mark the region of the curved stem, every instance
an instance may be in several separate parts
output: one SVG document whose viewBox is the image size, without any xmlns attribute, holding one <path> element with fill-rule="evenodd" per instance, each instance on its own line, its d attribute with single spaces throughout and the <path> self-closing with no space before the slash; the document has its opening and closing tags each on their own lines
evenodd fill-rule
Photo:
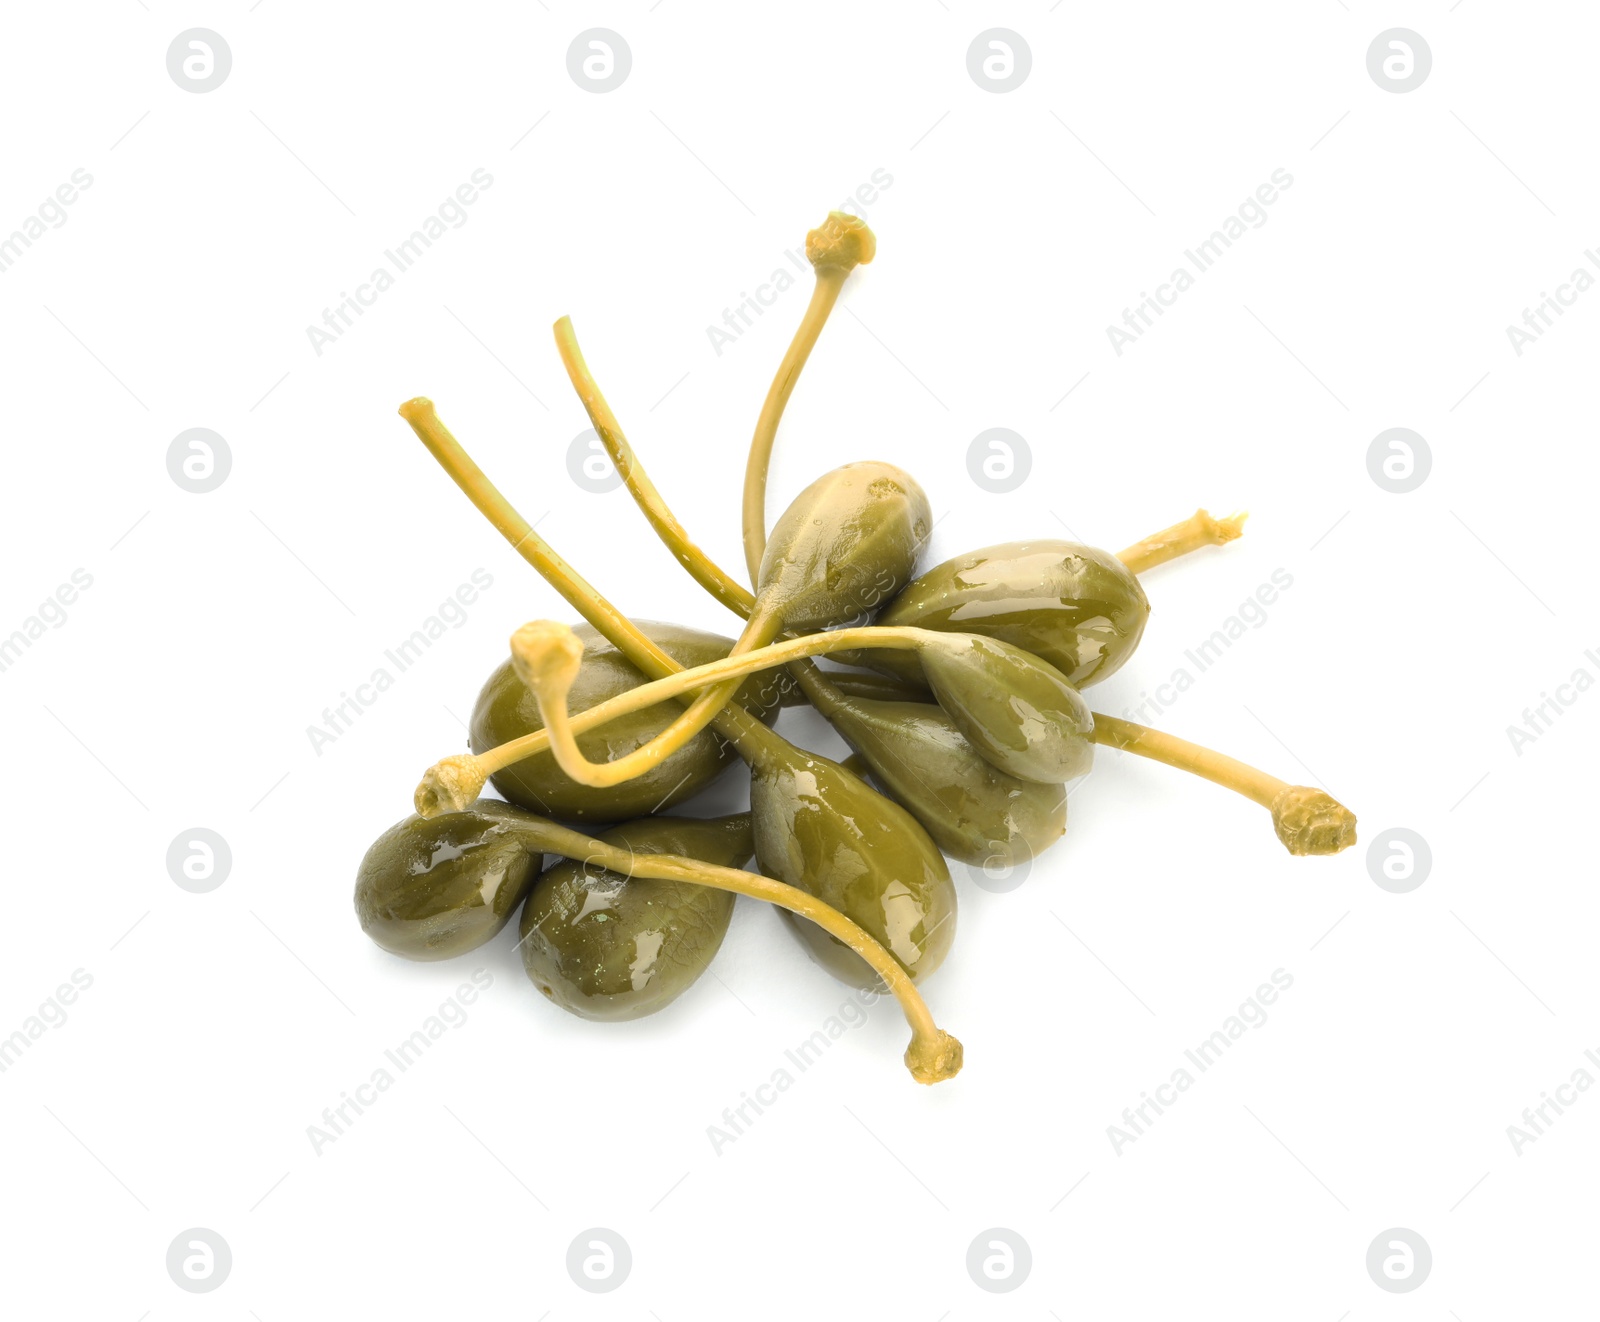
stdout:
<svg viewBox="0 0 1600 1322">
<path fill-rule="evenodd" d="M 662 497 L 620 429 L 584 359 L 569 318 L 564 316 L 553 327 L 557 344 L 570 379 L 628 491 L 658 537 L 693 579 L 722 605 L 741 618 L 749 618 L 756 605 L 756 596 L 713 561 L 690 537 Z M 853 674 L 828 674 L 812 667 L 810 684 L 833 695 L 882 700 L 927 702 L 933 700 L 930 691 L 895 678 L 868 672 Z M 786 685 L 785 705 L 816 703 L 798 684 Z M 558 762 L 570 777 L 594 784 L 575 773 L 572 766 L 593 767 L 595 763 L 562 761 L 558 753 Z M 545 749 L 545 742 L 518 756 L 528 756 Z"/>
<path fill-rule="evenodd" d="M 634 665 L 656 680 L 683 668 L 611 604 L 545 542 L 479 468 L 437 416 L 432 400 L 418 397 L 402 405 L 399 411 L 435 458 L 473 503 L 532 566 L 602 635 Z M 748 713 L 735 707 L 722 710 L 712 722 L 747 759 L 772 751 L 775 735 Z"/>
<path fill-rule="evenodd" d="M 740 686 L 743 671 L 710 687 L 702 687 L 693 700 L 671 724 L 643 746 L 620 759 L 601 764 L 589 762 L 577 748 L 565 719 L 565 699 L 570 680 L 557 691 L 544 688 L 519 666 L 519 672 L 533 690 L 551 736 L 552 747 L 558 762 L 571 778 L 594 788 L 610 787 L 643 774 L 688 744 L 714 721 L 732 699 Z M 758 604 L 725 661 L 734 662 L 763 648 L 777 634 L 781 620 Z M 552 722 L 548 717 L 560 705 L 559 720 Z M 674 676 L 655 682 L 670 685 Z"/>
<path fill-rule="evenodd" d="M 840 912 L 798 888 L 753 873 L 671 855 L 640 854 L 598 841 L 557 825 L 541 821 L 527 823 L 528 835 L 539 848 L 577 860 L 596 863 L 610 870 L 630 876 L 703 885 L 774 904 L 814 923 L 865 960 L 900 1004 L 913 1035 L 904 1057 L 908 1068 L 918 1081 L 931 1084 L 955 1076 L 964 1061 L 961 1042 L 939 1028 L 910 976 L 880 943 Z"/>
<path fill-rule="evenodd" d="M 1188 519 L 1147 537 L 1118 553 L 1118 557 L 1133 573 L 1137 574 L 1206 546 L 1223 544 L 1240 536 L 1249 513 L 1241 511 L 1220 520 L 1201 509 Z"/>
<path fill-rule="evenodd" d="M 757 605 L 755 595 L 720 567 L 689 536 L 655 486 L 616 421 L 584 359 L 569 317 L 563 317 L 553 327 L 557 344 L 572 383 L 626 487 L 658 537 L 695 581 L 732 613 L 748 619 Z M 816 704 L 819 691 L 836 700 L 842 696 L 882 700 L 932 702 L 931 692 L 895 678 L 873 673 L 829 674 L 811 666 L 806 687 L 793 683 L 785 688 L 796 702 Z M 573 767 L 592 767 L 573 746 L 567 754 L 571 764 L 558 751 L 558 763 L 569 776 L 589 784 Z M 776 422 L 773 418 L 765 444 L 768 458 L 775 438 Z M 517 757 L 544 751 L 545 741 Z M 796 677 L 800 672 L 798 662 L 789 668 Z M 844 764 L 849 770 L 851 761 L 861 762 L 858 754 Z"/>
<path fill-rule="evenodd" d="M 553 699 L 537 692 L 538 705 L 555 759 L 567 776 L 581 784 L 598 788 L 611 787 L 645 774 L 689 743 L 727 704 L 739 687 L 738 679 L 702 691 L 673 724 L 645 744 L 623 757 L 600 763 L 590 762 L 576 745 L 564 693 Z M 690 672 L 682 672 L 656 683 L 670 684 Z M 645 685 L 630 692 L 642 693 L 652 686 Z"/>
<path fill-rule="evenodd" d="M 558 349 L 570 380 L 601 441 L 631 495 L 659 537 L 687 572 L 710 594 L 735 613 L 748 617 L 754 605 L 754 595 L 708 558 L 689 537 L 640 464 L 585 361 L 569 316 L 560 318 L 553 328 Z"/>
<path fill-rule="evenodd" d="M 710 560 L 686 533 L 636 457 L 584 359 L 569 317 L 562 317 L 553 328 L 558 349 L 571 382 L 626 487 L 655 532 L 691 576 L 723 605 L 751 621 L 733 649 L 735 655 L 758 647 L 775 635 L 777 622 L 759 619 L 757 599 Z M 558 763 L 570 778 L 594 788 L 610 787 L 644 774 L 692 741 L 730 701 L 738 686 L 734 683 L 701 693 L 680 717 L 647 744 L 624 757 L 605 764 L 592 763 L 583 757 L 566 725 L 564 700 L 549 702 L 550 713 L 544 716 Z M 541 698 L 541 713 L 548 706 Z"/>
<path fill-rule="evenodd" d="M 810 303 L 770 387 L 757 422 L 749 453 L 742 499 L 743 540 L 748 571 L 753 584 L 757 582 L 766 544 L 765 499 L 768 470 L 780 420 L 791 393 L 848 276 L 849 268 L 819 267 Z"/>
<path fill-rule="evenodd" d="M 677 748 L 660 748 L 667 732 L 622 758 L 599 764 L 589 762 L 575 744 L 575 736 L 618 718 L 715 683 L 718 691 L 736 692 L 740 680 L 753 673 L 836 650 L 868 646 L 893 650 L 947 645 L 962 636 L 918 629 L 866 626 L 809 635 L 695 667 L 637 687 L 575 715 L 568 712 L 566 701 L 568 683 L 553 682 L 554 661 L 544 648 L 527 646 L 523 629 L 512 640 L 517 674 L 535 695 L 545 727 L 476 755 L 457 755 L 443 760 L 427 772 L 417 790 L 417 810 L 425 816 L 464 806 L 477 796 L 488 776 L 523 759 L 550 750 L 566 775 L 587 785 L 611 785 L 644 773 Z M 547 639 L 565 627 L 540 624 L 540 634 Z"/>
<path fill-rule="evenodd" d="M 1298 855 L 1336 853 L 1356 842 L 1356 817 L 1323 790 L 1292 785 L 1233 758 L 1158 730 L 1095 712 L 1092 738 L 1098 743 L 1155 760 L 1206 779 L 1241 794 L 1271 811 L 1277 835 L 1290 853 Z"/>
<path fill-rule="evenodd" d="M 670 738 L 670 729 L 623 757 L 600 764 L 587 761 L 572 736 L 614 718 L 604 708 L 616 706 L 615 715 L 625 715 L 692 689 L 705 689 L 689 713 L 702 704 L 722 704 L 737 691 L 740 681 L 747 675 L 804 658 L 859 646 L 874 646 L 894 650 L 916 649 L 927 645 L 946 646 L 953 635 L 923 630 L 864 627 L 810 635 L 715 661 L 636 688 L 587 711 L 575 722 L 568 717 L 565 689 L 550 691 L 538 683 L 530 683 L 549 737 L 549 747 L 564 773 L 581 783 L 602 788 L 645 774 L 682 745 Z M 479 755 L 480 761 L 493 761 L 493 770 L 499 770 L 513 745 L 508 744 Z"/>
</svg>

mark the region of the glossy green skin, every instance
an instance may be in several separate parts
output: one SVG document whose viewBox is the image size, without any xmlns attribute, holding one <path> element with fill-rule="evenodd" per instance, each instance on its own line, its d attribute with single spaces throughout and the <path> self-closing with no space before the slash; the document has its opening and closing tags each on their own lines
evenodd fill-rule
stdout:
<svg viewBox="0 0 1600 1322">
<path fill-rule="evenodd" d="M 828 719 L 869 766 L 876 781 L 920 822 L 941 852 L 965 864 L 1005 866 L 1031 858 L 1064 835 L 1067 816 L 1067 787 L 1022 780 L 1006 775 L 982 757 L 943 708 L 935 704 L 840 697 L 827 708 Z"/>
<path fill-rule="evenodd" d="M 1031 652 L 1053 665 L 1077 690 L 1111 676 L 1135 650 L 1148 618 L 1149 603 L 1137 578 L 1110 552 L 1064 541 L 1040 540 L 1004 544 L 964 554 L 926 571 L 890 602 L 876 622 L 885 626 L 907 626 L 986 635 Z M 860 661 L 882 671 L 914 680 L 921 677 L 921 666 L 912 653 L 879 650 L 861 653 Z"/>
<path fill-rule="evenodd" d="M 590 824 L 624 821 L 667 808 L 702 790 L 738 759 L 736 752 L 715 731 L 707 729 L 645 774 L 615 786 L 599 788 L 580 785 L 565 774 L 548 751 L 498 770 L 491 778 L 496 790 L 512 803 L 559 820 Z M 533 695 L 516 676 L 509 659 L 496 668 L 480 693 L 470 721 L 470 745 L 475 754 L 544 727 Z M 574 629 L 584 645 L 584 661 L 568 697 L 569 709 L 576 714 L 646 682 L 644 675 L 586 624 Z M 628 754 L 665 730 L 684 708 L 669 701 L 621 718 L 576 737 L 579 748 L 590 761 L 608 761 Z M 726 657 L 733 641 L 714 634 L 667 623 L 640 621 L 639 627 L 681 665 L 691 668 Z M 779 689 L 777 676 L 755 674 L 740 688 L 736 700 L 763 721 L 771 721 L 778 707 Z"/>
<path fill-rule="evenodd" d="M 831 760 L 796 749 L 792 756 L 761 760 L 752 767 L 751 808 L 756 857 L 763 874 L 805 890 L 847 916 L 882 944 L 916 981 L 921 981 L 939 967 L 955 935 L 956 895 L 945 861 L 924 830 L 904 809 Z M 864 987 L 878 986 L 877 976 L 859 956 L 817 926 L 784 912 L 817 961 L 848 984 Z"/>
<path fill-rule="evenodd" d="M 772 528 L 758 576 L 757 614 L 771 614 L 781 619 L 783 628 L 800 635 L 866 617 L 911 580 L 920 551 L 931 530 L 932 516 L 926 494 L 908 473 L 891 464 L 870 461 L 845 465 L 817 479 L 798 496 Z"/>
<path fill-rule="evenodd" d="M 996 639 L 972 635 L 945 646 L 927 647 L 920 652 L 924 672 L 940 704 L 985 760 L 1009 776 L 1029 781 L 1059 785 L 1087 774 L 1093 765 L 1093 716 L 1086 702 L 1056 668 L 1031 653 Z"/>
<path fill-rule="evenodd" d="M 355 889 L 355 907 L 363 929 L 383 949 L 416 960 L 441 960 L 471 951 L 495 936 L 522 902 L 537 874 L 540 855 L 529 851 L 521 813 L 507 805 L 481 799 L 469 809 L 428 819 L 413 815 L 385 831 L 369 849 L 359 866 Z"/>
<path fill-rule="evenodd" d="M 520 922 L 522 959 L 529 977 L 544 995 L 574 1015 L 593 1020 L 626 1021 L 657 1012 L 673 1001 L 699 978 L 721 946 L 733 911 L 735 894 L 686 882 L 627 877 L 598 866 L 565 860 L 546 871 L 529 894 Z M 600 841 L 641 854 L 673 854 L 738 869 L 750 858 L 753 847 L 749 813 L 717 819 L 650 817 L 620 825 L 598 836 Z"/>
</svg>

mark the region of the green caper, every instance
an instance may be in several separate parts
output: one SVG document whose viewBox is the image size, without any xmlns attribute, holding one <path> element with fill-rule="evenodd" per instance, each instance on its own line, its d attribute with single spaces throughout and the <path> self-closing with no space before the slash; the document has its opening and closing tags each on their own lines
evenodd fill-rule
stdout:
<svg viewBox="0 0 1600 1322">
<path fill-rule="evenodd" d="M 354 903 L 363 929 L 381 948 L 415 960 L 446 959 L 477 948 L 499 932 L 522 901 L 538 871 L 539 855 L 529 853 L 517 811 L 507 805 L 481 800 L 467 809 L 427 819 L 412 815 L 389 829 L 369 848 L 358 869 Z"/>
<path fill-rule="evenodd" d="M 914 1033 L 905 1061 L 917 1080 L 936 1083 L 961 1068 L 962 1046 L 935 1025 L 912 984 L 938 968 L 954 937 L 955 894 L 940 848 L 969 863 L 1016 862 L 1047 846 L 1065 829 L 1065 782 L 1088 770 L 1094 742 L 1168 764 L 1227 787 L 1269 810 L 1280 842 L 1293 854 L 1333 854 L 1355 843 L 1355 817 L 1324 790 L 1295 785 L 1174 735 L 1089 711 L 1077 690 L 1114 674 L 1139 643 L 1149 610 L 1137 573 L 1240 535 L 1243 513 L 1216 520 L 1203 509 L 1116 555 L 1064 541 L 1011 542 L 954 558 L 907 583 L 932 522 L 925 494 L 904 471 L 884 463 L 849 464 L 813 482 L 765 535 L 767 468 L 784 406 L 852 267 L 872 259 L 876 243 L 862 222 L 837 214 L 806 238 L 818 284 L 761 409 L 747 464 L 742 533 L 753 593 L 704 556 L 643 473 L 562 319 L 555 332 L 569 376 L 630 493 L 681 566 L 746 624 L 738 640 L 697 655 L 663 625 L 643 631 L 558 556 L 473 462 L 422 397 L 400 411 L 456 483 L 511 544 L 598 631 L 585 642 L 549 620 L 525 624 L 474 715 L 473 752 L 435 762 L 415 791 L 419 810 L 445 822 L 493 777 L 502 791 L 545 811 L 598 822 L 676 801 L 703 786 L 737 753 L 752 769 L 751 813 L 713 823 L 654 818 L 629 823 L 599 840 L 524 813 L 517 845 L 529 856 L 545 849 L 576 861 L 547 873 L 523 912 L 526 968 L 543 991 L 580 1016 L 630 1019 L 666 1005 L 698 976 L 722 940 L 728 908 L 703 892 L 747 894 L 783 908 L 819 962 L 858 986 L 882 981 L 900 1000 Z M 503 869 L 487 838 L 516 809 L 470 805 L 485 830 L 415 842 L 415 819 L 391 830 L 364 862 L 357 907 L 379 942 L 447 954 L 486 939 Z M 795 747 L 762 724 L 791 693 L 781 676 L 754 676 L 786 665 L 813 704 L 857 750 L 848 768 Z M 890 679 L 825 678 L 809 658 L 827 654 L 876 668 Z M 754 850 L 766 876 L 722 865 Z M 857 623 L 894 593 L 876 628 L 837 628 Z M 614 648 L 614 675 L 587 663 Z M 860 776 L 870 772 L 901 804 L 876 793 Z M 677 775 L 703 740 L 706 760 Z M 544 779 L 517 786 L 531 769 Z"/>
<path fill-rule="evenodd" d="M 628 1020 L 655 1013 L 677 998 L 703 973 L 719 949 L 731 919 L 735 896 L 729 892 L 683 881 L 627 877 L 591 862 L 564 860 L 547 869 L 530 892 L 520 922 L 522 960 L 529 977 L 543 994 L 574 1015 L 594 1020 Z M 708 820 L 651 816 L 612 828 L 597 837 L 603 842 L 640 854 L 672 854 L 726 867 L 741 867 L 753 853 L 749 813 Z"/>
<path fill-rule="evenodd" d="M 785 752 L 752 759 L 751 810 L 757 859 L 764 874 L 798 887 L 846 915 L 884 946 L 914 980 L 922 981 L 942 963 L 955 935 L 956 895 L 944 858 L 912 815 L 833 761 L 784 744 Z M 865 963 L 840 942 L 811 924 L 789 920 L 816 960 L 851 985 L 872 986 L 877 980 Z"/>
<path fill-rule="evenodd" d="M 771 530 L 760 568 L 751 620 L 781 619 L 783 628 L 794 633 L 810 633 L 857 618 L 907 585 L 933 522 L 926 494 L 910 475 L 892 464 L 873 461 L 847 464 L 821 476 L 797 496 Z M 769 629 L 754 638 L 758 646 L 771 640 L 777 631 Z"/>
<path fill-rule="evenodd" d="M 1013 863 L 1031 858 L 1063 836 L 1067 817 L 1066 786 L 1019 779 L 997 769 L 977 749 L 942 707 L 934 703 L 860 697 L 846 691 L 837 677 L 799 664 L 794 670 L 804 691 L 867 765 L 876 781 L 923 826 L 939 850 L 967 864 Z"/>
<path fill-rule="evenodd" d="M 1078 690 L 1111 676 L 1136 649 L 1149 613 L 1149 602 L 1136 576 L 1112 553 L 1071 542 L 1040 540 L 1004 544 L 969 552 L 927 570 L 897 595 L 878 617 L 877 624 L 982 634 L 1031 652 L 1055 667 Z M 915 682 L 922 679 L 922 666 L 913 654 L 876 650 L 862 654 L 859 662 Z"/>
<path fill-rule="evenodd" d="M 967 634 L 950 636 L 949 646 L 929 646 L 917 652 L 938 702 L 984 758 L 1010 777 L 1058 785 L 1087 774 L 1093 764 L 1093 717 L 1086 702 L 1056 668 L 1035 655 L 997 639 Z"/>
</svg>

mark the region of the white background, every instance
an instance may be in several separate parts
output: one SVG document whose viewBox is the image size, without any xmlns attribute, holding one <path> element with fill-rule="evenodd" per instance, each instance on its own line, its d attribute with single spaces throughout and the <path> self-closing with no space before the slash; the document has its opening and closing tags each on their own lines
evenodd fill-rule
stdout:
<svg viewBox="0 0 1600 1322">
<path fill-rule="evenodd" d="M 117 3 L 12 7 L 0 56 L 6 147 L 0 234 L 18 226 L 79 167 L 94 183 L 0 279 L 7 436 L 0 635 L 82 568 L 94 584 L 0 679 L 11 865 L 0 1035 L 22 1027 L 78 968 L 94 983 L 0 1078 L 5 1314 L 102 1318 L 507 1317 L 1010 1317 L 1491 1318 L 1591 1311 L 1600 1097 L 1590 1091 L 1518 1155 L 1506 1129 L 1598 1051 L 1592 689 L 1518 756 L 1506 731 L 1600 647 L 1591 574 L 1596 293 L 1518 356 L 1505 333 L 1600 240 L 1593 158 L 1595 14 L 1579 4 L 939 4 L 314 5 Z M 1116 549 L 1203 506 L 1253 511 L 1245 539 L 1149 575 L 1153 614 L 1138 656 L 1091 699 L 1123 713 L 1280 568 L 1294 585 L 1159 721 L 1353 806 L 1363 843 L 1333 859 L 1290 859 L 1259 808 L 1161 767 L 1108 753 L 1074 796 L 1068 836 L 1009 894 L 961 884 L 960 937 L 926 996 L 968 1051 L 960 1079 L 923 1090 L 900 1067 L 906 1028 L 884 1003 L 720 1155 L 706 1133 L 848 997 L 767 910 L 742 901 L 716 969 L 662 1015 L 618 1026 L 569 1019 L 529 988 L 510 933 L 450 965 L 407 965 L 368 943 L 350 907 L 354 866 L 433 760 L 463 746 L 462 717 L 516 624 L 570 612 L 467 505 L 394 412 L 421 392 L 552 543 L 628 612 L 736 631 L 656 544 L 624 494 L 580 490 L 564 458 L 584 419 L 547 332 L 564 312 L 658 486 L 709 553 L 736 571 L 743 447 L 810 280 L 718 356 L 705 331 L 878 168 L 893 180 L 867 212 L 880 255 L 854 279 L 796 394 L 777 446 L 772 511 L 826 467 L 871 456 L 911 469 L 942 517 L 929 561 L 1009 538 L 1068 536 Z M 1268 1017 L 1120 1156 L 1106 1132 L 1279 967 L 1295 979 Z M 1293 187 L 1139 342 L 1117 355 L 1105 330 L 1280 168 Z M 494 182 L 454 229 L 320 357 L 305 331 L 480 167 Z M 494 979 L 469 1016 L 320 1156 L 306 1132 L 479 967 Z M 306 732 L 478 567 L 495 582 L 454 629 L 319 756 Z M 234 1267 L 215 1294 L 184 1294 L 166 1273 L 167 1245 L 189 1226 L 221 1234 Z M 573 1236 L 597 1225 L 626 1238 L 634 1267 L 614 1294 L 582 1292 L 564 1267 Z M 1390 1226 L 1427 1239 L 1433 1274 L 1414 1294 L 1384 1293 L 1366 1273 L 1367 1245 Z M 176 87 L 164 59 L 174 35 L 200 25 L 227 39 L 232 75 L 203 96 Z M 1426 883 L 1400 896 L 1373 884 L 1366 846 L 1391 826 L 1421 832 L 1434 856 Z M 234 860 L 220 889 L 191 895 L 167 876 L 168 843 L 196 825 L 221 833 Z M 1022 1235 L 1034 1266 L 1015 1293 L 983 1293 L 966 1272 L 968 1244 L 990 1226 Z M 566 73 L 568 43 L 591 26 L 622 34 L 634 66 L 616 92 L 586 93 Z M 1423 34 L 1434 66 L 1420 89 L 1393 95 L 1368 77 L 1367 46 L 1394 25 Z M 1434 467 L 1419 490 L 1396 496 L 1368 476 L 1371 439 L 1400 425 L 1426 437 Z M 220 432 L 233 455 L 227 482 L 197 496 L 167 476 L 167 446 L 191 426 Z M 1026 39 L 1033 70 L 1013 93 L 983 91 L 966 72 L 968 44 L 995 25 Z M 997 425 L 1028 439 L 1032 476 L 1006 496 L 973 485 L 967 444 Z M 790 713 L 783 728 L 831 753 L 833 736 Z M 738 804 L 735 774 L 703 806 Z"/>
</svg>

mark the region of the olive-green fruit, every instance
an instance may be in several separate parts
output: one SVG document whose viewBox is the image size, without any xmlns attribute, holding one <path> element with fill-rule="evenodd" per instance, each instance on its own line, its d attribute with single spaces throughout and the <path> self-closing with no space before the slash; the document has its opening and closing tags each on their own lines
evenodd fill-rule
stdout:
<svg viewBox="0 0 1600 1322">
<path fill-rule="evenodd" d="M 512 803 L 560 820 L 588 823 L 620 822 L 673 806 L 705 787 L 739 758 L 724 738 L 707 729 L 644 775 L 608 788 L 582 786 L 564 774 L 548 750 L 493 773 L 494 787 Z M 477 754 L 543 727 L 534 695 L 517 677 L 508 658 L 494 670 L 479 696 L 470 721 L 470 747 Z M 574 715 L 646 682 L 646 677 L 588 625 L 574 629 L 585 646 L 582 666 L 567 699 Z M 676 702 L 665 702 L 621 718 L 577 736 L 578 747 L 590 761 L 608 761 L 626 755 L 661 733 L 684 709 Z M 643 631 L 685 668 L 724 658 L 733 644 L 728 638 L 674 624 L 640 621 Z M 738 690 L 737 701 L 760 720 L 771 721 L 781 695 L 778 675 L 756 673 Z"/>
<path fill-rule="evenodd" d="M 1005 774 L 985 759 L 938 704 L 854 698 L 843 693 L 812 690 L 815 703 L 866 764 L 876 781 L 923 826 L 941 852 L 968 864 L 1006 866 L 1032 858 L 1064 835 L 1067 816 L 1067 786 L 1023 780 Z"/>
<path fill-rule="evenodd" d="M 943 644 L 920 649 L 923 670 L 940 704 L 984 758 L 1005 774 L 1024 780 L 1059 785 L 1087 774 L 1093 763 L 1093 716 L 1086 702 L 1053 665 L 1011 644 L 978 635 L 960 635 Z"/>
<path fill-rule="evenodd" d="M 939 966 L 951 946 L 955 933 L 956 893 L 943 857 L 914 817 L 833 761 L 795 749 L 789 757 L 762 758 L 752 765 L 751 808 L 756 857 L 763 874 L 804 890 L 843 913 L 883 945 L 915 981 L 922 981 Z M 819 927 L 784 912 L 816 960 L 845 982 L 865 988 L 879 982 L 865 961 Z"/>
<path fill-rule="evenodd" d="M 907 472 L 889 463 L 871 461 L 848 464 L 821 476 L 796 498 L 772 528 L 758 574 L 757 603 L 751 619 L 779 618 L 784 629 L 797 633 L 809 633 L 863 617 L 910 581 L 921 549 L 931 530 L 931 511 L 925 492 Z"/>
<path fill-rule="evenodd" d="M 1005 641 L 1037 655 L 1057 669 L 1078 690 L 1113 674 L 1137 648 L 1150 608 L 1138 579 L 1112 553 L 1065 541 L 1041 540 L 998 545 L 958 556 L 924 572 L 891 601 L 875 622 L 883 626 L 912 626 L 936 630 L 975 633 Z M 913 680 L 920 678 L 922 669 L 914 653 L 881 649 L 861 654 L 859 663 Z"/>
<path fill-rule="evenodd" d="M 530 893 L 520 920 L 522 958 L 529 977 L 543 994 L 574 1015 L 595 1020 L 629 1020 L 657 1012 L 678 997 L 706 970 L 724 939 L 734 907 L 733 893 L 686 882 L 628 877 L 590 863 L 565 859 L 544 873 Z M 599 841 L 640 854 L 673 854 L 727 867 L 741 867 L 753 853 L 750 817 L 745 813 L 717 819 L 650 817 L 622 824 L 598 836 Z"/>
<path fill-rule="evenodd" d="M 369 849 L 359 866 L 355 889 L 355 907 L 363 929 L 381 948 L 415 960 L 442 960 L 476 949 L 498 933 L 524 898 L 538 871 L 541 855 L 529 851 L 518 810 L 490 800 L 480 800 L 466 810 L 426 819 L 413 815 L 385 831 Z"/>
</svg>

